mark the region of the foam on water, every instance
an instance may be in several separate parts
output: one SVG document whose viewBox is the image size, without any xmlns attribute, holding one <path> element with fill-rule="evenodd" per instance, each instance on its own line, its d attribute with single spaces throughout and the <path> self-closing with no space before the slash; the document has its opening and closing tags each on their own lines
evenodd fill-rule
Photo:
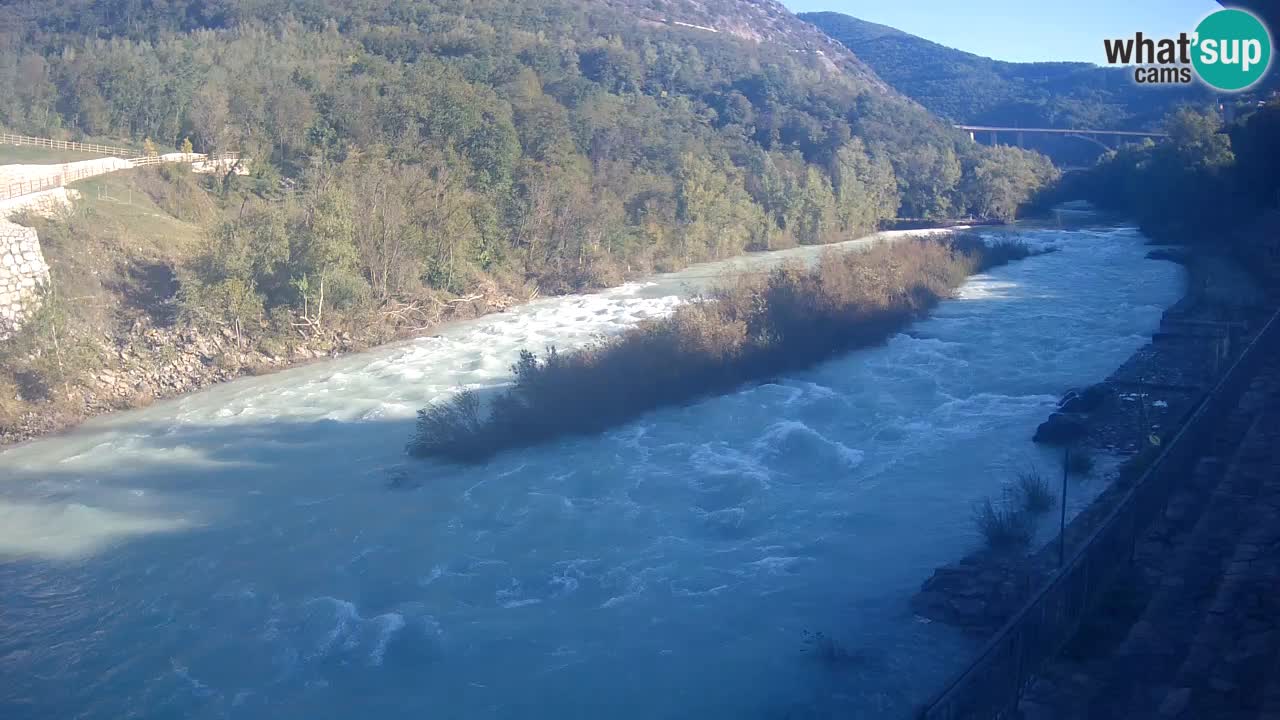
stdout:
<svg viewBox="0 0 1280 720">
<path fill-rule="evenodd" d="M 163 716 L 186 717 L 699 718 L 904 716 L 974 649 L 968 640 L 938 623 L 919 623 L 906 608 L 912 592 L 931 571 L 977 544 L 969 509 L 1028 463 L 1056 463 L 1027 440 L 1062 391 L 1102 378 L 1143 342 L 1181 290 L 1181 270 L 1167 262 L 1146 260 L 1141 237 L 1130 228 L 1029 231 L 1032 242 L 1062 249 L 976 277 L 930 317 L 880 346 L 849 354 L 803 373 L 650 415 L 606 433 L 505 454 L 478 468 L 409 461 L 402 455 L 416 409 L 466 387 L 488 394 L 506 383 L 520 347 L 576 347 L 671 311 L 713 274 L 703 267 L 594 295 L 551 299 L 444 329 L 437 336 L 225 386 L 89 423 L 79 431 L 0 453 L 0 669 L 0 716 L 8 718 Z M 806 653 L 805 632 L 824 632 L 857 653 L 858 663 L 833 671 Z M 1096 481 L 1074 492 L 1072 511 L 1101 489 Z M 730 262 L 767 267 L 781 255 Z M 813 258 L 813 248 L 786 254 Z"/>
</svg>

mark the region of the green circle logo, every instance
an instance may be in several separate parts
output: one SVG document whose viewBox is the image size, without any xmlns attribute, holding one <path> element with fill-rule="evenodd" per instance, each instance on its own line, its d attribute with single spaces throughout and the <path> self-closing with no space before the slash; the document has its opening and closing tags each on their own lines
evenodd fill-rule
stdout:
<svg viewBox="0 0 1280 720">
<path fill-rule="evenodd" d="M 1251 13 L 1238 9 L 1223 9 L 1208 15 L 1196 28 L 1195 48 L 1192 54 L 1192 62 L 1200 78 L 1213 88 L 1224 91 L 1240 91 L 1252 86 L 1265 74 L 1271 60 L 1271 38 L 1265 25 Z"/>
</svg>

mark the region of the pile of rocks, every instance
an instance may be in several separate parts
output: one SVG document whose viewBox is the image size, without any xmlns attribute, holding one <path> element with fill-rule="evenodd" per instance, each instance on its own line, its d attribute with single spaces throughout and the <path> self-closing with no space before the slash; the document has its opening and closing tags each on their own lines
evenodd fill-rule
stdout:
<svg viewBox="0 0 1280 720">
<path fill-rule="evenodd" d="M 1111 391 L 1107 383 L 1099 383 L 1082 389 L 1068 391 L 1060 401 L 1058 410 L 1037 428 L 1033 439 L 1035 442 L 1060 445 L 1073 443 L 1083 438 L 1088 431 L 1087 415 L 1102 407 L 1111 395 Z"/>
<path fill-rule="evenodd" d="M 318 340 L 312 344 L 298 344 L 277 354 L 246 346 L 239 342 L 229 327 L 216 332 L 202 332 L 191 327 L 156 327 L 145 318 L 138 318 L 125 336 L 108 340 L 115 343 L 117 362 L 94 374 L 94 382 L 89 385 L 88 404 L 106 410 L 143 404 L 150 398 L 175 396 L 250 373 L 269 372 L 311 359 L 351 349 L 351 337 L 340 334 L 335 337 L 327 350 Z"/>
<path fill-rule="evenodd" d="M 1003 556 L 990 553 L 968 555 L 958 562 L 938 568 L 911 600 L 912 611 L 918 617 L 951 625 L 982 636 L 989 635 L 1005 623 L 1027 600 L 1037 577 L 1033 572 L 1032 565 L 1025 556 Z"/>
</svg>

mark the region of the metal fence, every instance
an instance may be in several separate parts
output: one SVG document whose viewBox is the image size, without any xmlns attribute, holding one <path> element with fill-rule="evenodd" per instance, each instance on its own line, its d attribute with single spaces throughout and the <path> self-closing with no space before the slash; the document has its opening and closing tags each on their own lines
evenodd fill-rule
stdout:
<svg viewBox="0 0 1280 720">
<path fill-rule="evenodd" d="M 238 152 L 224 152 L 211 155 L 206 155 L 202 153 L 186 153 L 180 158 L 171 156 L 152 155 L 130 158 L 130 162 L 136 167 L 155 165 L 168 162 L 186 162 L 190 163 L 201 162 L 219 162 L 238 161 L 240 156 Z"/>
<path fill-rule="evenodd" d="M 54 149 L 70 150 L 104 154 L 121 157 L 127 157 L 138 154 L 138 150 L 112 146 L 18 135 L 9 133 L 0 133 L 0 144 L 43 147 Z"/>
<path fill-rule="evenodd" d="M 0 185 L 0 200 L 5 200 L 60 187 L 82 179 L 110 172 L 109 170 L 94 166 L 75 168 L 65 168 L 58 173 L 24 180 L 8 182 Z"/>
<path fill-rule="evenodd" d="M 987 642 L 975 660 L 919 713 L 921 720 L 963 720 L 1008 717 L 1035 672 L 1064 646 L 1116 576 L 1131 563 L 1134 545 L 1156 518 L 1163 513 L 1172 490 L 1187 476 L 1219 423 L 1229 415 L 1262 366 L 1280 347 L 1280 312 L 1276 313 L 1194 410 L 1179 431 L 1100 525 L 1062 568 Z"/>
<path fill-rule="evenodd" d="M 39 177 L 0 183 L 0 200 L 6 200 L 34 193 L 65 186 L 76 181 L 126 168 L 92 164 L 75 167 L 65 163 L 55 172 Z M 215 154 L 211 156 L 196 153 L 188 154 L 181 159 L 168 160 L 158 155 L 138 157 L 129 160 L 133 167 L 156 165 L 165 162 L 239 162 L 239 154 L 232 152 Z M 51 170 L 60 166 L 50 165 Z M 83 161 L 87 163 L 92 163 L 97 161 Z"/>
</svg>

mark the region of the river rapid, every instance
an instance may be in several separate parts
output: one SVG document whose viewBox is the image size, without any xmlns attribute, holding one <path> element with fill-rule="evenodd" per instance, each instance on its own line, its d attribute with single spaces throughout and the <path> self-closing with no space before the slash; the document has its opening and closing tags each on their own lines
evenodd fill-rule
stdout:
<svg viewBox="0 0 1280 720">
<path fill-rule="evenodd" d="M 702 266 L 595 294 L 553 298 L 446 328 L 437 336 L 221 386 L 147 408 L 93 420 L 75 432 L 0 452 L 0 716 L 8 720 L 79 718 L 485 718 L 564 719 L 905 717 L 971 655 L 975 646 L 952 629 L 911 616 L 907 601 L 933 569 L 978 547 L 971 507 L 1031 463 L 1053 469 L 1055 460 L 1028 440 L 1065 389 L 1100 380 L 1143 344 L 1184 287 L 1181 268 L 1145 257 L 1149 247 L 1132 227 L 1021 229 L 1029 242 L 1061 249 L 976 276 L 932 315 L 884 344 L 731 394 L 649 414 L 613 432 L 505 454 L 474 468 L 415 461 L 403 455 L 417 409 L 464 387 L 500 388 L 521 347 L 573 347 L 669 311 L 727 264 Z M 824 633 L 841 647 L 841 662 L 822 662 L 807 633 Z M 738 259 L 729 265 L 750 268 L 778 262 L 774 255 Z M 1076 505 L 1101 489 L 1085 485 Z"/>
</svg>

